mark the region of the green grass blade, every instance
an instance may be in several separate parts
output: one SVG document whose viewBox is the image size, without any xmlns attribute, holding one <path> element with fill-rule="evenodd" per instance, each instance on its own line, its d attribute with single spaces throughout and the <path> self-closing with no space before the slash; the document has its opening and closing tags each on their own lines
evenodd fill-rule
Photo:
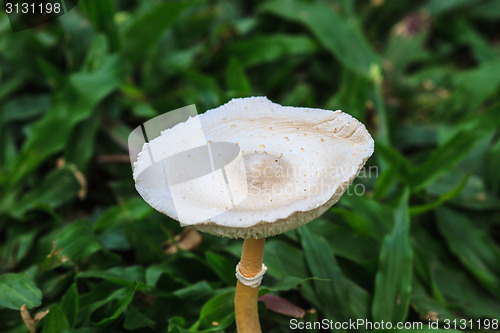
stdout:
<svg viewBox="0 0 500 333">
<path fill-rule="evenodd" d="M 74 328 L 78 318 L 79 304 L 79 296 L 76 283 L 73 283 L 68 289 L 62 298 L 61 303 L 61 307 L 70 327 Z"/>
<path fill-rule="evenodd" d="M 435 201 L 430 203 L 417 206 L 410 207 L 410 215 L 418 215 L 432 210 L 442 205 L 449 200 L 459 195 L 466 185 L 469 180 L 469 176 L 466 176 L 456 187 L 445 193 L 441 196 Z"/>
<path fill-rule="evenodd" d="M 316 292 L 316 296 L 326 317 L 333 320 L 347 321 L 356 317 L 349 299 L 349 291 L 346 280 L 337 264 L 336 260 L 324 238 L 313 234 L 308 226 L 304 225 L 298 229 L 308 266 L 313 276 L 322 279 L 328 279 L 329 281 L 314 280 L 314 284 Z"/>
<path fill-rule="evenodd" d="M 24 273 L 8 273 L 0 276 L 0 306 L 15 310 L 19 310 L 24 303 L 28 308 L 32 308 L 41 305 L 42 292 L 28 275 Z"/>
<path fill-rule="evenodd" d="M 364 76 L 371 78 L 370 70 L 375 63 L 376 66 L 379 62 L 378 57 L 370 46 L 366 41 L 357 26 L 350 21 L 347 21 L 336 13 L 332 7 L 320 2 L 314 3 L 308 3 L 299 1 L 287 0 L 277 0 L 268 2 L 261 6 L 260 9 L 292 21 L 298 22 L 310 29 L 325 49 L 331 52 L 338 60 L 351 69 Z"/>
<path fill-rule="evenodd" d="M 467 217 L 445 207 L 440 207 L 436 212 L 438 226 L 441 233 L 451 250 L 476 279 L 487 289 L 491 291 L 496 297 L 500 299 L 500 250 L 488 233 L 474 227 Z"/>
<path fill-rule="evenodd" d="M 227 50 L 230 55 L 238 59 L 243 66 L 250 67 L 275 61 L 292 56 L 306 55 L 310 55 L 317 51 L 318 47 L 317 43 L 311 37 L 299 35 L 275 34 L 267 36 L 259 36 L 254 38 L 242 40 L 238 40 L 229 45 Z"/>
<path fill-rule="evenodd" d="M 409 306 L 413 271 L 413 254 L 409 235 L 410 221 L 408 209 L 408 203 L 409 191 L 406 190 L 395 212 L 395 221 L 394 228 L 390 234 L 384 240 L 380 256 L 379 266 L 375 282 L 375 290 L 372 308 L 372 313 L 374 321 L 381 321 L 381 320 L 393 322 L 404 321 L 407 315 Z"/>
<path fill-rule="evenodd" d="M 42 333 L 58 333 L 62 332 L 67 329 L 71 328 L 67 320 L 63 311 L 59 305 L 52 305 L 49 310 L 49 312 L 46 318 L 44 318 L 43 324 L 43 328 Z"/>
<path fill-rule="evenodd" d="M 175 21 L 184 11 L 195 4 L 195 1 L 175 1 L 171 2 L 156 2 L 149 8 L 134 16 L 124 27 L 122 33 L 122 37 L 123 51 L 132 62 L 136 62 L 144 56 L 146 51 L 155 46 L 160 37 Z"/>
</svg>

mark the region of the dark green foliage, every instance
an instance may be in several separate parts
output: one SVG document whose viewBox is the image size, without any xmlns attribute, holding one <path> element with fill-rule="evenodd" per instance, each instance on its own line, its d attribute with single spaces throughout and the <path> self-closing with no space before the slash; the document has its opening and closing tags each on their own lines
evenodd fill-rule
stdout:
<svg viewBox="0 0 500 333">
<path fill-rule="evenodd" d="M 10 309 L 20 309 L 23 304 L 30 308 L 40 305 L 42 295 L 40 290 L 26 273 L 7 273 L 0 276 L 0 292 L 2 296 L 0 299 L 0 305 Z"/>
<path fill-rule="evenodd" d="M 260 293 L 272 293 L 307 311 L 303 321 L 363 319 L 373 321 L 423 323 L 424 332 L 448 332 L 443 320 L 467 320 L 467 329 L 479 330 L 478 320 L 500 320 L 500 90 L 500 5 L 498 0 L 355 1 L 347 0 L 318 1 L 292 0 L 240 2 L 228 1 L 152 1 L 82 0 L 74 9 L 49 24 L 12 34 L 7 16 L 0 13 L 0 332 L 28 332 L 19 312 L 24 303 L 32 316 L 50 310 L 37 325 L 37 332 L 235 332 L 233 305 L 236 266 L 243 242 L 203 235 L 201 243 L 187 251 L 179 247 L 179 224 L 156 212 L 135 193 L 126 142 L 131 129 L 159 114 L 195 103 L 200 113 L 237 97 L 263 95 L 280 104 L 337 109 L 350 113 L 365 124 L 376 140 L 375 154 L 339 203 L 318 219 L 301 228 L 267 240 L 264 260 L 268 268 Z M 264 333 L 289 332 L 289 318 L 261 305 L 260 314 Z M 428 330 L 428 320 L 438 318 L 441 330 Z"/>
<path fill-rule="evenodd" d="M 394 214 L 394 229 L 385 237 L 380 254 L 380 260 L 375 282 L 375 287 L 372 311 L 373 318 L 378 321 L 387 321 L 395 323 L 406 320 L 410 298 L 413 262 L 413 253 L 409 238 L 410 228 L 410 221 L 408 209 L 408 191 L 405 192 Z"/>
</svg>

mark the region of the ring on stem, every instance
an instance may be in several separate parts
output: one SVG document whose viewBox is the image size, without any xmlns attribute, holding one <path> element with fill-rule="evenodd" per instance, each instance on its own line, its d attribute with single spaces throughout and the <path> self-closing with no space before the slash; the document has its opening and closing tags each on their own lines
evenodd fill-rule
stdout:
<svg viewBox="0 0 500 333">
<path fill-rule="evenodd" d="M 258 313 L 258 296 L 259 288 L 246 285 L 238 280 L 237 283 L 235 297 L 235 313 L 237 328 L 239 333 L 259 333 L 261 330 Z M 263 268 L 262 264 L 264 252 L 265 238 L 260 239 L 245 239 L 243 244 L 241 260 L 238 266 L 240 274 L 246 278 L 251 279 L 259 274 Z"/>
</svg>

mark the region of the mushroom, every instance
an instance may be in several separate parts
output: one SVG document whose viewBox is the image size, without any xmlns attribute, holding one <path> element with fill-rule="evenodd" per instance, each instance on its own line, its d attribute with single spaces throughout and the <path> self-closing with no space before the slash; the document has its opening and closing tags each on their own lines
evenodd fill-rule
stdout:
<svg viewBox="0 0 500 333">
<path fill-rule="evenodd" d="M 273 103 L 264 97 L 251 97 L 232 100 L 226 104 L 194 117 L 162 132 L 160 136 L 145 144 L 134 165 L 134 178 L 138 192 L 152 207 L 178 221 L 184 226 L 188 225 L 200 231 L 219 236 L 244 239 L 241 260 L 236 268 L 237 283 L 235 297 L 236 324 L 240 333 L 251 332 L 260 332 L 257 303 L 259 285 L 266 270 L 263 260 L 265 238 L 294 229 L 315 219 L 337 202 L 348 186 L 357 175 L 374 150 L 374 142 L 364 125 L 346 113 L 312 108 L 288 107 Z"/>
</svg>

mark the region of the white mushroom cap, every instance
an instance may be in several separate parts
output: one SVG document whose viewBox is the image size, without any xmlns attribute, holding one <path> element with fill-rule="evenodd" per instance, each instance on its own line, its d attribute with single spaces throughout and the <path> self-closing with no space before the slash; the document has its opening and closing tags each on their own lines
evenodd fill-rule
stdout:
<svg viewBox="0 0 500 333">
<path fill-rule="evenodd" d="M 264 97 L 252 97 L 232 100 L 225 104 L 162 132 L 160 136 L 145 144 L 134 166 L 134 178 L 138 192 L 154 208 L 186 225 L 190 225 L 201 231 L 222 236 L 236 238 L 262 238 L 282 233 L 307 223 L 319 216 L 336 203 L 374 151 L 374 142 L 364 125 L 344 112 L 309 108 L 287 107 L 273 103 Z M 193 134 L 193 129 L 201 125 L 206 142 L 236 144 L 241 150 L 229 148 L 231 156 L 220 165 L 205 172 L 204 176 L 184 182 L 167 182 L 165 178 L 169 171 L 164 163 L 151 163 L 152 155 L 156 156 L 156 160 L 179 153 L 203 149 L 203 138 Z M 184 209 L 185 213 L 180 214 L 178 194 L 189 209 Z M 189 168 L 190 164 L 185 162 L 184 167 Z M 179 179 L 189 179 L 181 175 Z"/>
</svg>

